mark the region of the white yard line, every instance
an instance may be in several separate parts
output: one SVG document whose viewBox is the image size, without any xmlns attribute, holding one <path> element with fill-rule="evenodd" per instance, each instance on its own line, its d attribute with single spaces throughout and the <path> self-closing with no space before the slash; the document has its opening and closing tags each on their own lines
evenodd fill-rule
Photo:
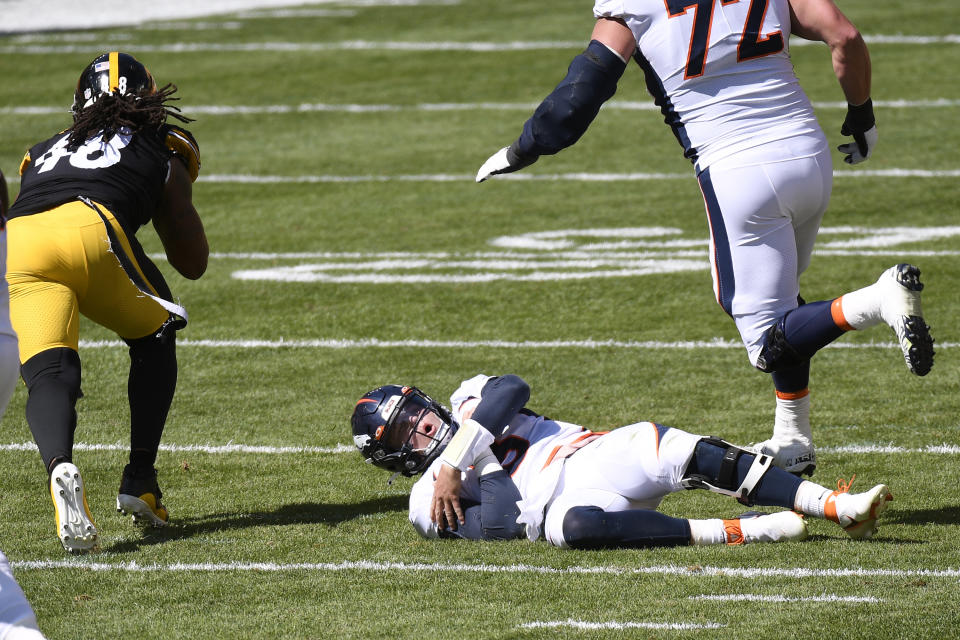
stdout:
<svg viewBox="0 0 960 640">
<path fill-rule="evenodd" d="M 826 594 L 817 596 L 791 597 L 780 595 L 743 594 L 703 594 L 688 597 L 692 600 L 700 600 L 726 602 L 754 602 L 777 603 L 805 603 L 809 602 L 822 603 L 842 603 L 846 604 L 881 603 L 884 600 L 871 596 L 841 596 L 833 594 Z"/>
<path fill-rule="evenodd" d="M 466 102 L 458 103 L 382 104 L 318 103 L 251 105 L 182 105 L 181 109 L 185 114 L 210 116 L 237 115 L 327 113 L 365 114 L 391 112 L 412 112 L 477 111 L 533 111 L 539 103 Z M 888 109 L 943 108 L 955 108 L 960 106 L 960 100 L 946 99 L 927 99 L 923 100 L 879 100 L 874 102 L 874 107 Z M 68 114 L 69 108 L 63 105 L 49 106 L 9 106 L 0 108 L 0 115 L 16 115 L 20 116 Z M 650 102 L 612 100 L 603 105 L 603 110 L 642 111 L 659 111 L 659 107 Z M 813 107 L 821 109 L 846 109 L 846 102 L 815 102 Z"/>
<path fill-rule="evenodd" d="M 222 174 L 201 175 L 197 181 L 203 183 L 242 184 L 299 184 L 354 183 L 425 182 L 475 182 L 475 174 L 440 174 L 361 175 L 278 175 Z M 657 173 L 641 172 L 619 173 L 596 173 L 580 172 L 551 174 L 515 173 L 497 176 L 495 180 L 561 182 L 565 181 L 582 182 L 626 182 L 672 180 L 692 180 L 694 176 L 692 169 L 690 173 Z M 893 168 L 882 170 L 834 170 L 834 178 L 959 178 L 959 169 L 936 170 Z M 19 183 L 19 176 L 10 176 L 6 179 L 11 183 Z"/>
<path fill-rule="evenodd" d="M 297 53 L 310 52 L 341 51 L 443 52 L 460 51 L 481 53 L 495 52 L 553 50 L 562 49 L 582 49 L 587 43 L 583 40 L 561 41 L 510 41 L 502 42 L 480 41 L 409 41 L 347 40 L 336 42 L 292 42 L 288 41 L 223 43 L 199 42 L 175 42 L 156 45 L 142 44 L 133 44 L 127 47 L 132 53 L 143 53 L 260 52 L 264 51 Z M 33 55 L 95 53 L 102 51 L 103 44 L 89 44 L 24 45 L 0 47 L 0 53 L 12 55 Z M 960 44 L 960 35 L 933 36 L 929 35 L 900 35 L 875 34 L 863 36 L 868 44 L 897 45 L 927 45 Z M 822 43 L 792 38 L 789 46 L 822 46 Z"/>
<path fill-rule="evenodd" d="M 363 339 L 249 340 L 196 340 L 186 339 L 177 341 L 178 347 L 191 348 L 219 348 L 284 349 L 288 348 L 307 349 L 423 348 L 458 349 L 472 348 L 525 349 L 555 349 L 562 348 L 594 350 L 610 348 L 651 350 L 742 349 L 742 342 L 733 340 L 715 339 L 703 341 L 652 341 L 578 340 L 529 341 L 483 340 L 466 341 L 462 340 L 385 340 L 374 338 Z M 834 343 L 824 348 L 828 349 L 890 349 L 899 346 L 892 342 L 867 342 L 863 343 Z M 128 346 L 120 340 L 80 340 L 80 348 L 118 348 Z M 960 343 L 946 342 L 936 342 L 937 350 L 956 348 Z"/>
<path fill-rule="evenodd" d="M 315 454 L 324 455 L 346 453 L 355 453 L 356 447 L 350 444 L 340 444 L 330 447 L 248 445 L 231 442 L 223 445 L 194 445 L 160 444 L 160 451 L 176 453 L 198 452 L 217 455 L 243 453 L 283 455 L 290 454 Z M 832 447 L 818 447 L 818 452 L 822 454 L 889 454 L 956 455 L 960 454 L 960 445 L 950 445 L 945 443 L 920 447 L 903 447 L 886 444 L 867 444 Z M 74 444 L 74 451 L 129 451 L 129 443 L 88 443 L 80 442 Z M 15 443 L 0 444 L 0 451 L 21 452 L 34 452 L 38 449 L 33 442 L 19 442 Z"/>
<path fill-rule="evenodd" d="M 248 445 L 230 443 L 223 445 L 190 445 L 160 444 L 159 451 L 179 453 L 198 452 L 213 454 L 227 454 L 244 453 L 267 454 L 337 454 L 358 451 L 354 445 L 340 444 L 332 447 Z M 81 443 L 74 443 L 74 451 L 129 451 L 129 443 Z M 36 451 L 38 447 L 32 442 L 0 444 L 0 451 Z"/>
<path fill-rule="evenodd" d="M 304 0 L 206 0 L 199 2 L 192 0 L 164 0 L 160 2 L 131 2 L 127 0 L 99 0 L 95 2 L 78 2 L 74 0 L 43 0 L 42 4 L 34 0 L 4 0 L 0 32 L 24 33 L 65 29 L 72 30 L 123 26 L 132 27 L 151 20 L 174 20 L 226 14 L 234 12 L 288 7 L 306 4 Z M 336 3 L 341 6 L 364 6 L 363 0 L 351 2 Z M 318 4 L 326 0 L 313 0 L 312 4 Z"/>
<path fill-rule="evenodd" d="M 591 622 L 574 619 L 569 619 L 561 621 L 538 621 L 521 624 L 518 628 L 527 629 L 546 629 L 567 628 L 581 630 L 618 630 L 637 629 L 685 631 L 690 630 L 717 629 L 724 628 L 728 625 L 712 622 L 702 623 L 688 623 L 672 622 L 668 623 L 658 622 L 636 622 L 632 621 L 624 622 Z"/>
<path fill-rule="evenodd" d="M 253 184 L 309 183 L 415 182 L 475 182 L 475 174 L 439 174 L 379 175 L 304 175 L 294 176 L 238 174 L 213 174 L 199 177 L 198 182 Z M 625 182 L 671 180 L 691 180 L 694 176 L 692 169 L 690 173 L 668 173 L 646 172 L 612 173 L 577 172 L 548 174 L 516 173 L 497 176 L 496 180 L 526 181 Z M 834 170 L 834 178 L 960 178 L 960 170 L 955 169 L 939 170 L 894 168 L 882 170 Z"/>
<path fill-rule="evenodd" d="M 329 572 L 354 571 L 385 572 L 471 573 L 541 574 L 550 575 L 613 575 L 617 576 L 654 575 L 698 578 L 719 576 L 753 580 L 769 578 L 808 579 L 864 577 L 881 578 L 960 578 L 960 569 L 882 569 L 850 568 L 828 569 L 804 567 L 783 568 L 702 566 L 694 568 L 688 566 L 666 565 L 643 567 L 590 566 L 573 566 L 562 568 L 521 564 L 508 565 L 420 563 L 357 561 L 330 563 L 265 563 L 249 562 L 142 564 L 134 561 L 110 563 L 78 558 L 57 560 L 14 561 L 10 563 L 15 570 L 75 569 L 96 572 L 163 573 L 210 572 Z"/>
</svg>

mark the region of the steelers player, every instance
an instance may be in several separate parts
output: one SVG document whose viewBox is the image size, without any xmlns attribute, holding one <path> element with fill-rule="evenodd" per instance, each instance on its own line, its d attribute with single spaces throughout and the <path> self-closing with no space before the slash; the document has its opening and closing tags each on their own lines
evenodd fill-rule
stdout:
<svg viewBox="0 0 960 640">
<path fill-rule="evenodd" d="M 81 554 L 97 547 L 98 533 L 86 501 L 83 480 L 72 458 L 77 416 L 74 404 L 81 395 L 81 361 L 78 353 L 79 313 L 118 334 L 130 348 L 128 391 L 131 421 L 129 462 L 123 471 L 117 502 L 118 511 L 132 513 L 134 520 L 163 527 L 168 519 L 154 465 L 164 424 L 175 391 L 177 375 L 175 333 L 187 324 L 187 312 L 175 302 L 159 270 L 146 256 L 134 234 L 151 221 L 172 266 L 185 278 L 196 279 L 205 273 L 209 252 L 204 228 L 192 201 L 192 186 L 200 167 L 198 145 L 189 131 L 167 123 L 170 117 L 189 123 L 170 103 L 177 88 L 171 83 L 159 89 L 148 69 L 130 54 L 111 52 L 96 57 L 81 73 L 74 96 L 72 126 L 27 150 L 20 167 L 21 187 L 7 219 L 8 249 L 7 271 L 12 325 L 19 338 L 20 373 L 28 389 L 26 417 L 47 471 L 60 541 L 67 551 Z"/>
</svg>

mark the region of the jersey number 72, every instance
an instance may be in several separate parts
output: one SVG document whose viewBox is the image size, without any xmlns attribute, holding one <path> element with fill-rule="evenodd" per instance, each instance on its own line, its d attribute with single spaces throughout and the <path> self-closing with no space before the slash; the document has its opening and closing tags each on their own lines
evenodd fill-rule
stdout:
<svg viewBox="0 0 960 640">
<path fill-rule="evenodd" d="M 685 14 L 690 8 L 694 7 L 694 18 L 685 71 L 685 79 L 702 76 L 709 46 L 709 39 L 715 3 L 719 1 L 723 6 L 740 2 L 740 0 L 663 0 L 671 18 Z M 778 31 L 761 37 L 760 32 L 768 4 L 768 0 L 750 0 L 749 9 L 738 46 L 738 62 L 777 53 L 782 50 L 784 45 L 782 33 Z"/>
</svg>

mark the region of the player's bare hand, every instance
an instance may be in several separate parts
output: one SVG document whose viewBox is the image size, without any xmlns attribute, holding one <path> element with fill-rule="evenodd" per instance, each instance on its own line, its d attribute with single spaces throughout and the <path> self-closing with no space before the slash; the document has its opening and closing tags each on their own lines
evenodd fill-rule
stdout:
<svg viewBox="0 0 960 640">
<path fill-rule="evenodd" d="M 431 520 L 441 529 L 448 528 L 456 530 L 459 524 L 464 523 L 464 514 L 460 504 L 461 478 L 461 472 L 451 466 L 444 464 L 440 466 L 440 470 L 434 483 L 434 493 L 431 505 Z"/>
</svg>

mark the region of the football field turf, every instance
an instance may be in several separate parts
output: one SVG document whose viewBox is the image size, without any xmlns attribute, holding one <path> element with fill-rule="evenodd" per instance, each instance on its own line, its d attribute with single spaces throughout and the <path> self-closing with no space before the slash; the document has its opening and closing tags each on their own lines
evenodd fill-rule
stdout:
<svg viewBox="0 0 960 640">
<path fill-rule="evenodd" d="M 515 372 L 532 384 L 531 409 L 600 431 L 647 419 L 744 444 L 770 436 L 775 398 L 768 376 L 751 369 L 732 322 L 713 300 L 707 254 L 707 224 L 693 170 L 646 94 L 640 68 L 630 65 L 616 95 L 577 145 L 511 176 L 475 185 L 473 175 L 488 156 L 509 142 L 588 40 L 591 2 L 513 0 L 374 2 L 354 0 L 91 31 L 0 36 L 0 168 L 12 179 L 26 147 L 69 125 L 68 109 L 79 71 L 99 52 L 118 48 L 138 56 L 161 83 L 176 82 L 204 163 L 193 193 L 213 251 L 208 272 L 199 282 L 184 281 L 166 262 L 152 228 L 138 234 L 191 317 L 179 339 L 179 382 L 157 465 L 172 524 L 164 530 L 139 530 L 113 509 L 128 444 L 127 351 L 111 332 L 82 320 L 83 378 L 75 456 L 102 539 L 98 554 L 71 558 L 59 546 L 43 469 L 24 418 L 25 388 L 20 384 L 0 426 L 0 541 L 49 638 L 947 638 L 960 629 L 960 217 L 960 82 L 960 13 L 955 0 L 932 0 L 916 6 L 860 0 L 840 3 L 870 44 L 879 144 L 868 163 L 848 168 L 836 153 L 834 190 L 812 263 L 800 282 L 806 300 L 823 300 L 871 283 L 892 264 L 911 262 L 923 270 L 925 315 L 936 338 L 937 364 L 926 378 L 912 377 L 885 326 L 845 336 L 813 359 L 811 382 L 818 482 L 828 486 L 856 474 L 855 491 L 886 482 L 894 495 L 874 540 L 856 543 L 831 523 L 813 519 L 809 541 L 753 546 L 571 552 L 541 542 L 476 543 L 420 540 L 406 519 L 406 495 L 412 483 L 364 464 L 352 443 L 348 420 L 357 397 L 381 383 L 415 384 L 444 403 L 463 378 Z M 792 40 L 793 61 L 832 146 L 838 145 L 845 107 L 825 46 Z M 697 491 L 669 496 L 660 511 L 679 517 L 733 517 L 745 509 L 723 496 Z"/>
</svg>

